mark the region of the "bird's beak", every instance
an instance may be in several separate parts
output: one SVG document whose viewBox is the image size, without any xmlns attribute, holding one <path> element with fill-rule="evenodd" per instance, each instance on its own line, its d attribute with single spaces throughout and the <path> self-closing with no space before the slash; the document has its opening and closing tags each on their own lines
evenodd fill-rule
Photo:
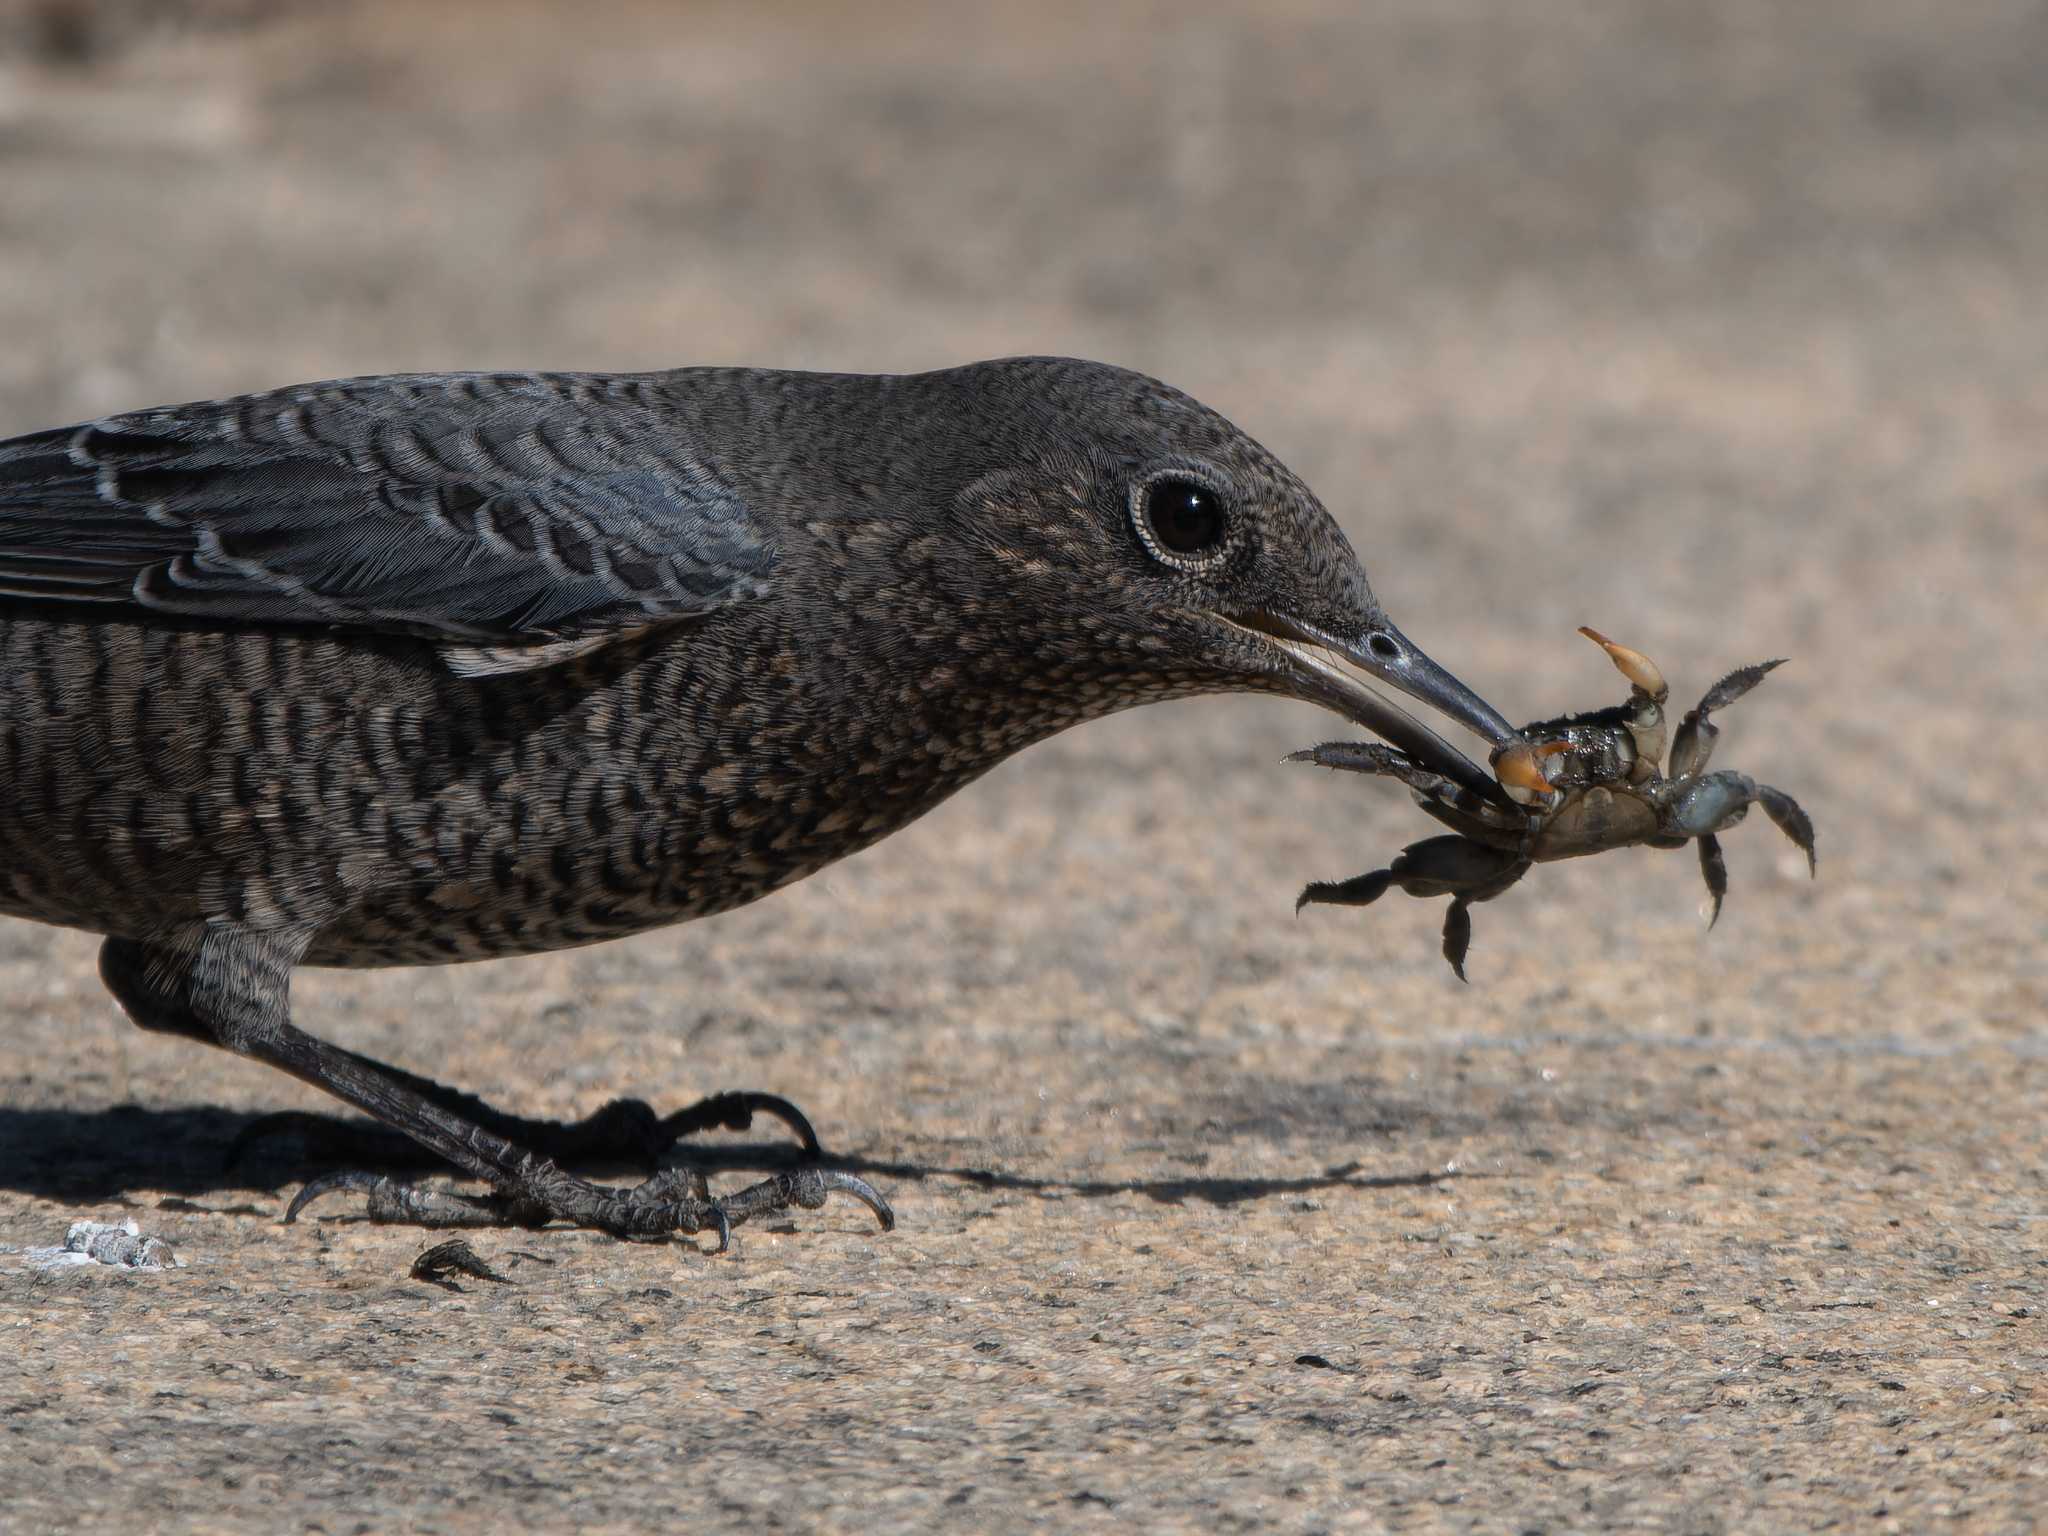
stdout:
<svg viewBox="0 0 2048 1536">
<path fill-rule="evenodd" d="M 1407 711 L 1369 686 L 1357 674 L 1358 670 L 1425 704 L 1485 739 L 1497 757 L 1503 750 L 1525 744 L 1501 714 L 1382 618 L 1355 636 L 1330 634 L 1297 620 L 1268 613 L 1232 617 L 1237 626 L 1259 632 L 1287 655 L 1295 695 L 1326 706 L 1380 735 L 1413 760 L 1496 802 L 1507 803 L 1498 782 Z"/>
</svg>

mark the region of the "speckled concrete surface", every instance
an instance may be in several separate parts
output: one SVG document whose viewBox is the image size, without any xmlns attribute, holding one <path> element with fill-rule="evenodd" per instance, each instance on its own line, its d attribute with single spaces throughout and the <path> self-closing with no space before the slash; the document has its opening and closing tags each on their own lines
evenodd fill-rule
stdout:
<svg viewBox="0 0 2048 1536">
<path fill-rule="evenodd" d="M 1428 827 L 1396 791 L 1279 764 L 1329 724 L 1295 705 L 1211 700 L 1139 712 L 1038 747 L 900 838 L 756 908 L 617 946 L 490 967 L 301 978 L 307 1027 L 538 1113 L 747 1085 L 788 1093 L 899 1201 L 901 1229 L 882 1237 L 854 1206 L 748 1231 L 736 1260 L 561 1231 L 476 1239 L 511 1283 L 444 1292 L 403 1278 L 423 1237 L 328 1214 L 286 1229 L 274 1217 L 306 1168 L 289 1144 L 226 1176 L 220 1154 L 251 1114 L 323 1103 L 284 1077 L 128 1028 L 94 981 L 87 937 L 0 923 L 0 1526 L 249 1530 L 748 1529 L 2029 1530 L 2048 1495 L 2043 1107 L 2048 1103 L 2048 825 L 2029 809 L 2043 754 L 2048 530 L 2048 12 L 2016 4 L 1469 6 L 1348 7 L 320 6 L 254 32 L 227 27 L 0 63 L 0 431 L 310 377 L 421 366 L 655 366 L 692 360 L 907 369 L 1014 351 L 1083 352 L 1151 369 L 1224 408 L 1283 454 L 1340 510 L 1403 627 L 1515 716 L 1609 702 L 1617 679 L 1572 627 L 1589 621 L 1657 656 L 1685 697 L 1740 661 L 1795 658 L 1726 717 L 1720 758 L 1798 794 L 1821 828 L 1821 880 L 1758 818 L 1726 839 L 1735 889 L 1709 936 L 1692 859 L 1644 853 L 1546 869 L 1479 913 L 1469 988 L 1442 967 L 1436 903 L 1289 914 L 1301 881 L 1362 871 Z M 28 1273 L 18 1251 L 127 1213 L 178 1246 L 180 1271 Z M 780 1154 L 738 1137 L 721 1182 Z"/>
</svg>

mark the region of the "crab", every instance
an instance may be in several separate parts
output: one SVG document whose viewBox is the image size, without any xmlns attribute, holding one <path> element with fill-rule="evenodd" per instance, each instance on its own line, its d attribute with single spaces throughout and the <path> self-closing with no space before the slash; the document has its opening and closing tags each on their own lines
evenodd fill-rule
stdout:
<svg viewBox="0 0 2048 1536">
<path fill-rule="evenodd" d="M 1535 722 L 1493 756 L 1493 771 L 1506 794 L 1490 799 L 1388 746 L 1335 741 L 1289 755 L 1289 760 L 1398 779 L 1408 786 L 1421 808 L 1454 831 L 1409 845 L 1385 868 L 1343 881 L 1310 883 L 1295 904 L 1369 905 L 1394 886 L 1414 897 L 1452 897 L 1443 928 L 1443 955 L 1462 982 L 1471 938 L 1470 906 L 1504 894 L 1535 864 L 1636 846 L 1677 850 L 1694 841 L 1712 904 L 1709 927 L 1719 918 L 1728 876 L 1717 834 L 1739 823 L 1753 803 L 1806 855 L 1810 875 L 1818 872 L 1814 832 L 1810 818 L 1787 793 L 1730 770 L 1706 771 L 1719 732 L 1709 717 L 1744 696 L 1783 660 L 1741 667 L 1716 683 L 1679 725 L 1671 740 L 1668 768 L 1658 771 L 1666 743 L 1667 680 L 1647 657 L 1587 627 L 1578 631 L 1602 647 L 1632 687 L 1628 702 L 1605 710 Z"/>
</svg>

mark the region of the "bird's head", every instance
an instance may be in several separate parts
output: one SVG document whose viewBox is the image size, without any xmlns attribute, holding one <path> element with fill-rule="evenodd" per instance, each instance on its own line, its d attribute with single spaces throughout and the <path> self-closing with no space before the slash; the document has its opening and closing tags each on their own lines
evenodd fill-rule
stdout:
<svg viewBox="0 0 2048 1536">
<path fill-rule="evenodd" d="M 1331 708 L 1482 794 L 1498 795 L 1494 780 L 1370 684 L 1381 683 L 1480 735 L 1496 751 L 1521 740 L 1503 717 L 1396 628 L 1376 599 L 1363 566 L 1337 523 L 1305 484 L 1265 449 L 1216 413 L 1151 378 L 1096 363 L 1023 358 L 935 375 L 982 396 L 972 418 L 1006 424 L 976 454 L 988 467 L 960 491 L 953 505 L 956 524 L 1001 569 L 1003 590 L 1026 598 L 988 616 L 1007 627 L 1007 650 L 1040 654 L 1046 686 L 1127 689 L 1106 707 L 1171 694 L 1260 690 Z"/>
</svg>

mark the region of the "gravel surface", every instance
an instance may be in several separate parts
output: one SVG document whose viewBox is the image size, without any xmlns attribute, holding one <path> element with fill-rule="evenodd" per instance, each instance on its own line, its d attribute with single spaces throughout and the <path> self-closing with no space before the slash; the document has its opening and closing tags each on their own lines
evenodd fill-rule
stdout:
<svg viewBox="0 0 2048 1536">
<path fill-rule="evenodd" d="M 1710 935 L 1693 858 L 1643 852 L 1546 868 L 1477 914 L 1468 988 L 1441 963 L 1436 902 L 1290 913 L 1300 883 L 1364 871 L 1431 827 L 1396 788 L 1280 764 L 1332 725 L 1299 705 L 1219 699 L 1139 711 L 1039 746 L 901 836 L 757 907 L 619 945 L 493 966 L 300 977 L 302 1024 L 531 1113 L 580 1114 L 631 1091 L 664 1109 L 724 1086 L 784 1092 L 899 1205 L 890 1236 L 852 1204 L 746 1230 L 736 1259 L 557 1230 L 471 1239 L 503 1283 L 407 1279 L 430 1235 L 358 1222 L 338 1196 L 290 1229 L 275 1217 L 313 1163 L 286 1138 L 226 1174 L 226 1143 L 256 1114 L 328 1103 L 278 1074 L 128 1027 L 95 980 L 90 937 L 0 921 L 0 1529 L 447 1530 L 557 1529 L 2030 1530 L 2047 1501 L 2048 822 L 2026 808 L 2048 739 L 2048 91 L 2048 10 L 2021 3 L 1164 5 L 296 5 L 181 5 L 138 35 L 85 2 L 0 36 L 0 432 L 302 379 L 407 368 L 755 363 L 882 371 L 1023 351 L 1090 354 L 1157 372 L 1223 409 L 1279 451 L 1339 510 L 1402 627 L 1514 717 L 1614 702 L 1623 690 L 1581 622 L 1654 655 L 1684 701 L 1739 662 L 1793 659 L 1724 716 L 1719 762 L 1789 789 L 1819 825 L 1820 879 L 1759 815 L 1725 839 L 1734 889 Z M 162 1272 L 25 1264 L 76 1221 L 134 1219 L 185 1262 Z M 736 1182 L 784 1155 L 765 1131 L 724 1139 L 714 1182 Z"/>
</svg>

